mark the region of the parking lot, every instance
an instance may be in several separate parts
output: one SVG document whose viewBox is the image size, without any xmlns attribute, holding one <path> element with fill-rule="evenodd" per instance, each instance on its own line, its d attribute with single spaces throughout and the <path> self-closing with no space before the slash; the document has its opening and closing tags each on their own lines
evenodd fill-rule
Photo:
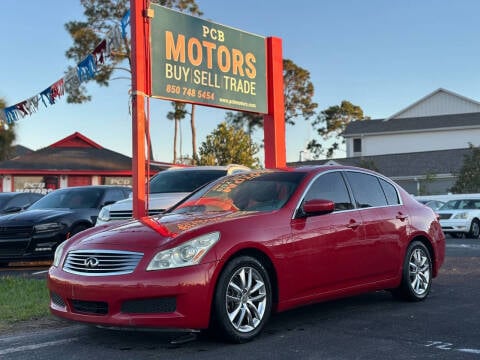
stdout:
<svg viewBox="0 0 480 360">
<path fill-rule="evenodd" d="M 95 328 L 79 324 L 71 324 L 60 321 L 37 327 L 31 326 L 0 336 L 0 359 L 48 359 L 57 358 L 82 359 L 90 357 L 124 359 L 193 359 L 290 359 L 294 358 L 309 359 L 480 359 L 480 339 L 478 301 L 480 294 L 480 240 L 447 238 L 447 258 L 440 275 L 434 281 L 431 296 L 423 303 L 407 303 L 395 300 L 387 292 L 377 292 L 356 297 L 309 306 L 279 314 L 272 317 L 263 334 L 255 341 L 241 345 L 226 344 L 201 333 L 191 335 L 180 333 L 148 331 L 123 331 Z M 29 273 L 36 277 L 42 267 L 28 267 L 23 274 Z M 19 274 L 20 269 L 10 270 Z"/>
</svg>

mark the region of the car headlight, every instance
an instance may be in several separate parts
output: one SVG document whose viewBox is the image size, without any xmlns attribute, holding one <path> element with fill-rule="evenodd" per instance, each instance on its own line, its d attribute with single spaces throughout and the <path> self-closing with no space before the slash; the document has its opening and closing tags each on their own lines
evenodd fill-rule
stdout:
<svg viewBox="0 0 480 360">
<path fill-rule="evenodd" d="M 61 223 L 57 223 L 56 222 L 52 223 L 48 223 L 40 224 L 36 225 L 33 227 L 36 233 L 55 232 L 60 230 L 64 227 L 63 226 Z"/>
<path fill-rule="evenodd" d="M 111 206 L 109 205 L 103 207 L 102 208 L 99 213 L 98 218 L 100 220 L 104 222 L 110 221 L 110 210 Z"/>
<path fill-rule="evenodd" d="M 174 248 L 157 253 L 153 258 L 146 269 L 147 271 L 156 270 L 169 269 L 194 265 L 198 264 L 203 257 L 215 243 L 220 239 L 220 232 L 214 232 L 197 237 Z"/>
<path fill-rule="evenodd" d="M 455 214 L 453 217 L 453 219 L 467 219 L 468 217 L 468 212 L 460 212 L 462 213 Z"/>
<path fill-rule="evenodd" d="M 63 253 L 64 245 L 65 247 L 66 242 L 63 242 L 59 245 L 58 245 L 55 251 L 54 258 L 52 265 L 56 267 L 57 267 L 60 265 L 60 261 L 62 257 Z"/>
</svg>

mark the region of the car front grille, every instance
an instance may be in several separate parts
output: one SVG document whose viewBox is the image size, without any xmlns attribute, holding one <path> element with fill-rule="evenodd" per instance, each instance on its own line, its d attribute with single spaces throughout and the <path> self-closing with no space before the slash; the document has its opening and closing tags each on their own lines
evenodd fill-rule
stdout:
<svg viewBox="0 0 480 360">
<path fill-rule="evenodd" d="M 76 250 L 68 253 L 63 269 L 64 271 L 75 274 L 86 276 L 104 276 L 128 274 L 133 272 L 143 256 L 143 253 L 136 252 L 109 250 Z"/>
<path fill-rule="evenodd" d="M 1 226 L 0 229 L 0 240 L 5 239 L 20 239 L 27 238 L 31 236 L 33 231 L 33 227 L 31 226 Z"/>
<path fill-rule="evenodd" d="M 75 300 L 71 300 L 72 307 L 72 311 L 76 313 L 94 315 L 106 315 L 108 312 L 108 303 L 104 302 L 96 301 L 87 301 Z"/>
<path fill-rule="evenodd" d="M 112 210 L 114 211 L 110 211 L 110 219 L 113 220 L 121 220 L 128 219 L 132 218 L 132 211 L 130 210 L 118 211 Z M 149 209 L 148 211 L 148 215 L 150 216 L 157 215 L 162 213 L 166 210 L 164 209 Z"/>
<path fill-rule="evenodd" d="M 451 219 L 449 218 L 453 215 L 450 213 L 443 213 L 439 214 L 440 218 L 441 219 Z"/>
<path fill-rule="evenodd" d="M 51 292 L 50 295 L 52 303 L 60 307 L 63 307 L 63 309 L 66 305 L 62 297 L 56 293 L 55 292 Z"/>
<path fill-rule="evenodd" d="M 33 226 L 14 226 L 0 226 L 0 257 L 18 257 L 23 256 L 25 252 L 26 252 L 31 240 L 33 231 Z"/>
<path fill-rule="evenodd" d="M 167 297 L 165 298 L 142 299 L 140 300 L 130 300 L 126 301 L 122 304 L 121 311 L 124 313 L 142 313 L 146 314 L 151 313 L 168 313 L 176 311 L 176 298 L 172 297 Z"/>
</svg>

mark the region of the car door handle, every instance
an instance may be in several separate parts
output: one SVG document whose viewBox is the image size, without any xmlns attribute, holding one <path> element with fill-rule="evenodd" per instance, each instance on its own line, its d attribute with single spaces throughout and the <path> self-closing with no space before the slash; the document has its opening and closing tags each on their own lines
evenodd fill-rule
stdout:
<svg viewBox="0 0 480 360">
<path fill-rule="evenodd" d="M 398 219 L 402 221 L 406 220 L 408 217 L 408 215 L 400 213 L 397 213 L 399 214 L 395 217 Z"/>
<path fill-rule="evenodd" d="M 360 223 L 359 223 L 352 219 L 346 226 L 348 228 L 355 229 L 359 227 Z"/>
</svg>

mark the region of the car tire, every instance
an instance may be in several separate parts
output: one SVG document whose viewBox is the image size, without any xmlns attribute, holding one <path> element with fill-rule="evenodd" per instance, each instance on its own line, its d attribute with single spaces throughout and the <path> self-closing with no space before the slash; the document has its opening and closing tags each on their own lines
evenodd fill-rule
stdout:
<svg viewBox="0 0 480 360">
<path fill-rule="evenodd" d="M 253 257 L 241 256 L 230 261 L 223 270 L 218 280 L 214 297 L 211 332 L 222 337 L 228 341 L 236 343 L 243 343 L 251 340 L 261 332 L 270 315 L 272 307 L 272 290 L 269 275 L 262 263 Z"/>
<path fill-rule="evenodd" d="M 432 277 L 432 264 L 430 252 L 422 242 L 417 241 L 413 241 L 409 246 L 407 250 L 403 265 L 401 285 L 392 291 L 394 296 L 403 300 L 412 301 L 422 301 L 427 297 L 431 289 Z"/>
<path fill-rule="evenodd" d="M 470 230 L 467 236 L 471 238 L 475 238 L 475 239 L 479 238 L 480 234 L 480 223 L 478 219 L 473 219 L 471 225 Z"/>
</svg>

